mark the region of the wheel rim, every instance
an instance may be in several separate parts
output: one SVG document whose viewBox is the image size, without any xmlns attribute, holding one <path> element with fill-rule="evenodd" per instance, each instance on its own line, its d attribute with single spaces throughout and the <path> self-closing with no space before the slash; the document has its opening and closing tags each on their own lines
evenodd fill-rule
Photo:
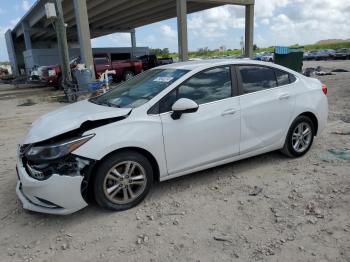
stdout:
<svg viewBox="0 0 350 262">
<path fill-rule="evenodd" d="M 311 127 L 308 123 L 304 122 L 303 122 L 296 126 L 296 127 L 293 132 L 292 140 L 292 144 L 293 148 L 296 152 L 301 153 L 307 150 L 311 142 L 312 138 L 312 131 Z"/>
<path fill-rule="evenodd" d="M 132 78 L 133 76 L 133 74 L 131 73 L 127 73 L 125 79 L 128 80 Z"/>
<path fill-rule="evenodd" d="M 145 169 L 141 165 L 136 162 L 132 161 L 124 161 L 113 166 L 106 175 L 104 180 L 103 187 L 104 193 L 107 198 L 112 202 L 116 204 L 126 204 L 131 202 L 140 196 L 144 191 L 146 187 L 147 179 Z"/>
</svg>

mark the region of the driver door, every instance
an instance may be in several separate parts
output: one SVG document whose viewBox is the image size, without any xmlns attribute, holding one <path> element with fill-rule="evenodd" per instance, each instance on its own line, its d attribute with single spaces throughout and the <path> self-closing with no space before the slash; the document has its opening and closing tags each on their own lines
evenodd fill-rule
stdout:
<svg viewBox="0 0 350 262">
<path fill-rule="evenodd" d="M 193 76 L 170 93 L 160 103 L 160 116 L 162 124 L 165 152 L 167 163 L 168 174 L 173 175 L 233 157 L 239 153 L 240 135 L 240 110 L 239 97 L 237 96 L 236 85 L 232 85 L 232 76 L 230 66 L 222 66 L 203 71 Z M 194 113 L 186 113 L 176 120 L 172 119 L 171 114 L 171 107 L 179 98 L 187 98 L 196 102 L 199 106 L 198 111 Z"/>
</svg>

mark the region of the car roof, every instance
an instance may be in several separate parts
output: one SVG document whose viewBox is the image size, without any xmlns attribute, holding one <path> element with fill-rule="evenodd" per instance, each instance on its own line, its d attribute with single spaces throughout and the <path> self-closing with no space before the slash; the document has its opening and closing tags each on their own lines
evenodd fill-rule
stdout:
<svg viewBox="0 0 350 262">
<path fill-rule="evenodd" d="M 194 70 L 213 67 L 218 66 L 233 64 L 249 64 L 264 65 L 276 67 L 275 64 L 255 60 L 247 59 L 203 59 L 205 60 L 200 60 L 181 62 L 169 64 L 157 67 L 155 68 L 162 69 L 180 69 L 193 71 Z"/>
</svg>

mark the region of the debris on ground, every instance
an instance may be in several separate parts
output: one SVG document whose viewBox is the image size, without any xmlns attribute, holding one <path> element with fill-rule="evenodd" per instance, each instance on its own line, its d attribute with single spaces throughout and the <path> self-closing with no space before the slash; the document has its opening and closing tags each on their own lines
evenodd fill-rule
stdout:
<svg viewBox="0 0 350 262">
<path fill-rule="evenodd" d="M 332 133 L 332 134 L 343 135 L 350 135 L 350 131 L 339 131 L 341 130 L 333 132 Z"/>
<path fill-rule="evenodd" d="M 307 68 L 304 70 L 303 74 L 306 76 L 310 77 L 317 76 L 334 75 L 334 73 L 350 72 L 348 70 L 339 68 L 337 69 L 333 69 L 320 66 L 318 66 L 314 68 L 313 67 Z"/>
<path fill-rule="evenodd" d="M 232 243 L 232 240 L 226 236 L 222 235 L 215 235 L 213 238 L 214 240 L 224 242 L 228 242 Z"/>
<path fill-rule="evenodd" d="M 328 152 L 329 152 L 337 158 L 339 159 L 346 160 L 350 160 L 350 149 L 346 148 L 342 148 L 344 149 L 329 149 Z"/>
<path fill-rule="evenodd" d="M 261 193 L 263 189 L 261 187 L 255 186 L 254 187 L 253 192 L 252 190 L 249 194 L 249 196 L 256 196 Z"/>
<path fill-rule="evenodd" d="M 33 100 L 29 99 L 28 99 L 24 102 L 17 105 L 20 106 L 31 106 L 36 104 Z"/>
<path fill-rule="evenodd" d="M 306 206 L 305 213 L 307 215 L 312 215 L 318 218 L 324 218 L 324 215 L 321 209 L 316 206 L 315 202 L 311 202 L 313 201 L 309 202 Z"/>
</svg>

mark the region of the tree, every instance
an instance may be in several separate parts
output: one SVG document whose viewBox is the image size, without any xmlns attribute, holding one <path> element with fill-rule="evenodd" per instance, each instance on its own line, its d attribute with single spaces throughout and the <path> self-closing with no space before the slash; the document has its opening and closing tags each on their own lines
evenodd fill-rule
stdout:
<svg viewBox="0 0 350 262">
<path fill-rule="evenodd" d="M 166 58 L 170 56 L 169 55 L 170 53 L 168 48 L 162 48 L 164 49 L 156 48 L 154 49 L 150 49 L 150 52 L 157 56 L 158 57 L 162 58 Z"/>
</svg>

